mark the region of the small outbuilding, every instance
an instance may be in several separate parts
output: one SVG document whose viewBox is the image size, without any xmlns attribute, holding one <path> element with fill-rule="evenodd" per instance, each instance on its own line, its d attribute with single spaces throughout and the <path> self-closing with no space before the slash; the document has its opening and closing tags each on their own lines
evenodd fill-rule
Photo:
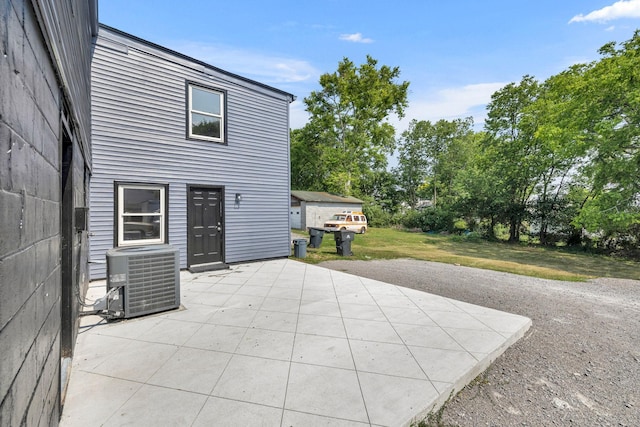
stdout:
<svg viewBox="0 0 640 427">
<path fill-rule="evenodd" d="M 306 229 L 309 227 L 322 227 L 325 221 L 330 219 L 336 213 L 341 212 L 346 210 L 351 211 L 361 211 L 362 207 L 363 201 L 354 197 L 349 197 L 341 196 L 325 192 L 301 191 L 291 191 L 291 199 L 290 220 L 291 228 L 298 229 Z"/>
</svg>

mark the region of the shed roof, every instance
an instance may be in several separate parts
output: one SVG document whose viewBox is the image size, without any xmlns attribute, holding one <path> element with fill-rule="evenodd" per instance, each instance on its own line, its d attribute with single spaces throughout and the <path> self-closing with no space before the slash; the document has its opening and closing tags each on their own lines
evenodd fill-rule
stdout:
<svg viewBox="0 0 640 427">
<path fill-rule="evenodd" d="M 359 204 L 363 203 L 363 201 L 354 197 L 346 196 L 341 196 L 325 192 L 302 191 L 292 190 L 290 194 L 300 200 L 308 202 L 317 202 L 340 203 L 350 203 Z"/>
</svg>

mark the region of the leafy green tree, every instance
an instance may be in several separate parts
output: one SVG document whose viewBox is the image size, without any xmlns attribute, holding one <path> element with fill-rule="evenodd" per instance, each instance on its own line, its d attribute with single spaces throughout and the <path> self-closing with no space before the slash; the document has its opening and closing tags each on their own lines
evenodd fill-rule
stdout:
<svg viewBox="0 0 640 427">
<path fill-rule="evenodd" d="M 301 129 L 291 130 L 290 134 L 291 188 L 296 190 L 325 191 L 323 184 L 326 173 L 326 167 L 322 161 L 322 139 L 321 132 L 315 132 L 312 126 L 308 125 Z"/>
<path fill-rule="evenodd" d="M 538 230 L 539 239 L 542 244 L 555 243 L 555 238 L 550 240 L 550 234 L 570 236 L 576 234 L 571 229 L 571 218 L 566 214 L 569 210 L 567 196 L 571 188 L 579 185 L 578 169 L 586 160 L 587 145 L 584 143 L 583 134 L 574 124 L 572 108 L 574 91 L 581 83 L 582 76 L 576 67 L 564 72 L 549 78 L 542 84 L 537 99 L 525 110 L 531 117 L 535 117 L 536 125 L 535 131 L 537 172 L 537 181 L 529 207 L 532 222 Z"/>
<path fill-rule="evenodd" d="M 428 144 L 428 140 L 432 134 L 432 124 L 428 121 L 419 121 L 414 119 L 410 123 L 408 129 L 403 132 L 399 141 L 399 147 L 398 166 L 395 171 L 398 181 L 404 192 L 404 200 L 412 207 L 416 206 L 420 198 L 419 190 L 426 182 L 432 163 L 427 148 Z"/>
<path fill-rule="evenodd" d="M 405 200 L 414 208 L 423 195 L 424 189 L 428 187 L 433 205 L 438 205 L 439 193 L 443 191 L 446 196 L 454 196 L 458 173 L 464 168 L 469 156 L 469 148 L 473 145 L 470 139 L 474 134 L 472 130 L 473 121 L 471 117 L 464 119 L 457 119 L 452 121 L 440 120 L 434 124 L 429 121 L 421 121 L 413 120 L 407 130 L 403 132 L 399 142 L 399 165 L 396 171 L 399 182 L 405 193 Z"/>
<path fill-rule="evenodd" d="M 312 146 L 319 162 L 324 166 L 321 173 L 316 176 L 321 179 L 316 185 L 327 191 L 350 195 L 359 190 L 361 178 L 370 172 L 384 170 L 387 164 L 387 155 L 391 154 L 395 147 L 395 129 L 387 120 L 392 113 L 401 118 L 408 103 L 407 98 L 408 82 L 396 83 L 400 73 L 399 67 L 378 66 L 377 61 L 368 55 L 367 62 L 358 67 L 346 57 L 340 62 L 336 72 L 324 74 L 320 77 L 321 90 L 312 92 L 304 101 L 307 110 L 311 116 L 309 122 L 298 135 L 300 139 L 295 143 Z M 292 154 L 292 161 L 297 163 L 302 156 Z M 300 171 L 302 166 L 296 164 L 291 168 Z"/>
<path fill-rule="evenodd" d="M 605 237 L 614 239 L 618 236 L 623 240 L 631 238 L 631 243 L 637 246 L 640 242 L 640 237 L 637 233 L 640 223 L 640 30 L 637 30 L 631 39 L 620 44 L 610 43 L 600 49 L 601 59 L 581 67 L 581 84 L 575 88 L 573 95 L 574 126 L 580 131 L 589 149 L 588 161 L 582 171 L 591 184 L 590 193 L 574 222 L 592 232 L 602 232 Z"/>
<path fill-rule="evenodd" d="M 527 204 L 535 188 L 540 171 L 539 155 L 540 151 L 539 140 L 536 136 L 537 116 L 530 114 L 529 108 L 537 98 L 540 92 L 540 85 L 532 76 L 524 76 L 519 84 L 511 83 L 494 93 L 488 106 L 488 117 L 485 123 L 487 135 L 484 145 L 484 154 L 488 160 L 487 165 L 491 167 L 490 175 L 499 179 L 502 187 L 497 197 L 502 197 L 498 204 L 502 209 L 501 215 L 506 219 L 509 225 L 509 242 L 519 242 L 521 226 L 528 214 Z"/>
</svg>

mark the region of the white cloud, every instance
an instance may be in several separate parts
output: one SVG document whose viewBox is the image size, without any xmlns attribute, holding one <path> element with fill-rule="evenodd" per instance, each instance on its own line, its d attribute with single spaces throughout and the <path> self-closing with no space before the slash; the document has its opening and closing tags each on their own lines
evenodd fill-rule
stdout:
<svg viewBox="0 0 640 427">
<path fill-rule="evenodd" d="M 442 89 L 432 94 L 409 101 L 409 107 L 406 112 L 403 122 L 406 127 L 411 119 L 436 121 L 442 119 L 449 120 L 471 116 L 474 118 L 474 123 L 478 126 L 482 124 L 486 116 L 486 111 L 485 106 L 490 102 L 492 94 L 507 84 L 503 82 L 497 82 L 493 83 L 487 83 L 473 84 L 460 87 Z"/>
<path fill-rule="evenodd" d="M 363 38 L 363 37 L 361 33 L 355 33 L 351 34 L 343 34 L 339 36 L 340 40 L 342 40 L 357 43 L 372 43 L 374 39 L 368 38 Z"/>
<path fill-rule="evenodd" d="M 303 60 L 274 55 L 274 57 L 264 53 L 234 48 L 228 46 L 195 42 L 170 42 L 166 45 L 179 52 L 224 70 L 269 84 L 296 83 L 317 80 L 320 74 L 309 62 Z"/>
<path fill-rule="evenodd" d="M 290 128 L 295 129 L 303 128 L 308 121 L 309 117 L 309 113 L 305 110 L 305 106 L 301 99 L 298 99 L 290 104 Z"/>
<path fill-rule="evenodd" d="M 405 112 L 405 116 L 401 121 L 393 115 L 390 119 L 390 123 L 395 127 L 398 134 L 408 127 L 410 121 L 414 119 L 419 120 L 428 120 L 434 122 L 441 119 L 450 120 L 472 116 L 476 127 L 480 129 L 486 117 L 486 105 L 491 101 L 491 95 L 506 85 L 505 81 L 504 82 L 487 83 L 473 84 L 460 87 L 442 89 L 435 92 L 430 92 L 424 96 L 410 96 L 409 105 Z M 300 97 L 290 105 L 290 127 L 294 129 L 303 127 L 310 118 Z"/>
<path fill-rule="evenodd" d="M 591 12 L 586 15 L 580 14 L 573 17 L 568 23 L 579 22 L 587 22 L 591 21 L 603 23 L 622 18 L 640 18 L 640 0 L 619 0 L 613 4 Z"/>
</svg>

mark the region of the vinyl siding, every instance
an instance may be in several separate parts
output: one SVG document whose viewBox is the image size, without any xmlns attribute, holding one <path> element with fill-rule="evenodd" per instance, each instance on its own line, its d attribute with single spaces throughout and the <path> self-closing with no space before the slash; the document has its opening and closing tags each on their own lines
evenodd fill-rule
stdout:
<svg viewBox="0 0 640 427">
<path fill-rule="evenodd" d="M 93 279 L 105 276 L 105 252 L 114 246 L 114 181 L 142 182 L 169 184 L 169 243 L 180 248 L 181 268 L 187 268 L 187 185 L 222 186 L 225 190 L 224 212 L 225 262 L 230 263 L 289 255 L 289 109 L 290 95 L 201 65 L 102 26 L 93 57 L 92 74 L 92 102 L 93 174 L 91 182 L 91 275 Z M 227 113 L 227 144 L 186 139 L 186 87 L 187 81 L 226 91 Z M 235 193 L 242 193 L 242 202 L 235 206 Z"/>
</svg>

